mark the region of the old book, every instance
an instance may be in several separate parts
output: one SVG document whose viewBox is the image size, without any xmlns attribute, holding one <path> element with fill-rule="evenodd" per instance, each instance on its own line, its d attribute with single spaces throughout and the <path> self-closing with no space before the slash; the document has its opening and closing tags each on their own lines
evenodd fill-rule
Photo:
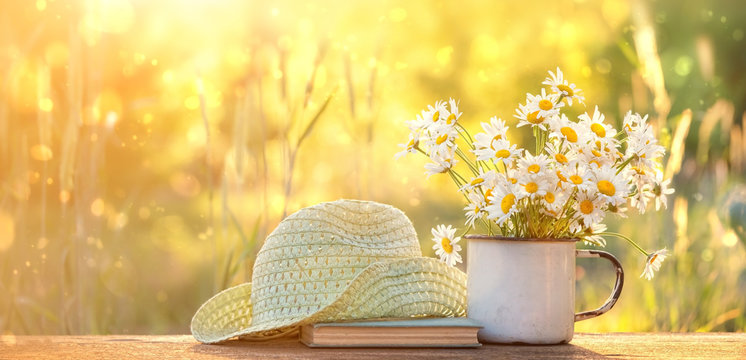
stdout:
<svg viewBox="0 0 746 360">
<path fill-rule="evenodd" d="M 350 322 L 320 323 L 302 326 L 300 334 L 300 341 L 310 347 L 476 347 L 481 346 L 477 339 L 477 332 L 481 327 L 478 323 L 468 318 L 427 318 L 380 320 Z"/>
</svg>

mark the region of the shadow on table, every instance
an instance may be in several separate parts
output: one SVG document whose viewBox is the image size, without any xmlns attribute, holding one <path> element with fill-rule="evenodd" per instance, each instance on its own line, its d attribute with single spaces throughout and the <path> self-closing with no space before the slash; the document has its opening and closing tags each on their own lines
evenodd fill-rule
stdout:
<svg viewBox="0 0 746 360">
<path fill-rule="evenodd" d="M 486 359 L 493 358 L 502 359 L 506 358 L 513 359 L 609 359 L 606 356 L 576 345 L 568 344 L 548 346 L 516 345 L 486 345 L 476 348 L 309 348 L 298 341 L 296 336 L 266 341 L 251 341 L 233 340 L 218 344 L 209 345 L 201 344 L 194 345 L 190 349 L 193 353 L 231 359 L 260 358 L 297 358 L 320 359 L 375 359 L 379 360 L 391 358 L 422 359 Z"/>
</svg>

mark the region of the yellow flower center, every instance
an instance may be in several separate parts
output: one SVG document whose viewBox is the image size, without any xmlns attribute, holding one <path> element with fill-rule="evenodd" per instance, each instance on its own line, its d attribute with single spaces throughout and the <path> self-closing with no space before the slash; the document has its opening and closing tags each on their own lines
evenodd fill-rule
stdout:
<svg viewBox="0 0 746 360">
<path fill-rule="evenodd" d="M 448 139 L 448 135 L 446 134 L 442 134 L 444 135 L 440 135 L 436 140 L 436 144 L 439 145 L 446 141 Z"/>
<path fill-rule="evenodd" d="M 440 116 L 439 111 L 435 111 L 432 118 L 433 122 L 435 122 L 439 120 Z"/>
<path fill-rule="evenodd" d="M 555 158 L 559 163 L 566 164 L 568 161 L 567 157 L 565 155 L 558 153 L 556 155 L 555 153 Z"/>
<path fill-rule="evenodd" d="M 568 141 L 573 143 L 577 142 L 578 139 L 577 134 L 572 128 L 568 127 L 561 127 L 560 132 L 565 136 Z"/>
<path fill-rule="evenodd" d="M 543 99 L 539 101 L 539 108 L 546 111 L 547 110 L 551 110 L 553 107 L 553 105 L 551 101 L 544 99 Z"/>
<path fill-rule="evenodd" d="M 478 214 L 480 210 L 481 209 L 477 206 L 475 206 L 474 211 L 475 214 Z"/>
<path fill-rule="evenodd" d="M 517 182 L 517 178 L 508 178 L 508 179 L 512 184 L 516 184 Z"/>
<path fill-rule="evenodd" d="M 544 197 L 545 201 L 550 204 L 554 203 L 555 199 L 554 193 L 548 192 L 547 193 Z"/>
<path fill-rule="evenodd" d="M 600 124 L 596 123 L 593 123 L 590 128 L 597 136 L 601 137 L 605 137 L 606 135 L 606 131 L 604 127 Z"/>
<path fill-rule="evenodd" d="M 415 141 L 413 138 L 412 141 L 411 139 L 407 145 L 407 150 L 411 150 L 415 148 L 416 144 L 415 145 Z"/>
<path fill-rule="evenodd" d="M 532 173 L 538 173 L 540 170 L 540 166 L 536 164 L 531 164 L 533 165 L 528 166 L 527 170 Z"/>
<path fill-rule="evenodd" d="M 515 196 L 511 193 L 509 193 L 502 199 L 501 204 L 501 209 L 505 215 L 506 215 L 513 206 L 515 202 Z"/>
<path fill-rule="evenodd" d="M 534 111 L 536 112 L 529 113 L 527 116 L 527 121 L 533 124 L 541 124 L 544 120 L 544 118 L 542 117 L 538 117 L 539 111 Z"/>
<path fill-rule="evenodd" d="M 580 202 L 580 210 L 582 213 L 587 215 L 593 212 L 594 208 L 593 202 L 587 199 Z"/>
<path fill-rule="evenodd" d="M 591 160 L 590 163 L 595 164 L 599 167 L 601 167 L 601 165 L 599 161 L 595 160 Z"/>
<path fill-rule="evenodd" d="M 507 158 L 511 155 L 510 151 L 509 151 L 505 149 L 502 149 L 496 152 L 496 157 L 499 158 Z"/>
<path fill-rule="evenodd" d="M 597 186 L 599 191 L 603 194 L 609 196 L 613 196 L 615 193 L 615 187 L 610 181 L 604 180 L 602 180 L 598 182 Z"/>
<path fill-rule="evenodd" d="M 491 202 L 490 198 L 492 194 L 492 189 L 490 188 L 491 189 L 487 189 L 484 194 L 484 197 L 487 205 L 491 205 L 492 201 Z"/>
<path fill-rule="evenodd" d="M 557 88 L 562 92 L 566 94 L 566 96 L 572 97 L 574 94 L 573 90 L 567 85 L 562 84 L 557 86 Z"/>
<path fill-rule="evenodd" d="M 597 157 L 601 157 L 603 155 L 600 152 L 594 149 L 591 151 L 593 155 Z"/>
<path fill-rule="evenodd" d="M 446 253 L 451 254 L 453 251 L 453 247 L 449 238 L 445 237 L 443 237 L 441 241 L 441 244 L 443 249 Z"/>
<path fill-rule="evenodd" d="M 446 123 L 450 125 L 451 124 L 456 120 L 456 115 L 452 113 L 452 114 L 449 115 L 446 121 Z"/>
<path fill-rule="evenodd" d="M 569 179 L 573 184 L 578 185 L 582 184 L 583 180 L 579 175 L 571 175 Z"/>
<path fill-rule="evenodd" d="M 524 186 L 527 192 L 532 194 L 537 192 L 538 190 L 538 185 L 534 182 L 529 182 Z"/>
<path fill-rule="evenodd" d="M 476 186 L 484 182 L 484 179 L 477 177 L 472 180 L 470 184 L 472 186 Z"/>
<path fill-rule="evenodd" d="M 490 147 L 494 150 L 495 150 L 494 146 L 494 142 L 499 140 L 503 138 L 502 137 L 500 134 L 498 134 L 494 136 L 490 142 Z"/>
<path fill-rule="evenodd" d="M 562 171 L 556 171 L 557 176 L 559 180 L 563 182 L 567 182 L 568 181 L 566 177 L 565 178 L 561 172 Z"/>
</svg>

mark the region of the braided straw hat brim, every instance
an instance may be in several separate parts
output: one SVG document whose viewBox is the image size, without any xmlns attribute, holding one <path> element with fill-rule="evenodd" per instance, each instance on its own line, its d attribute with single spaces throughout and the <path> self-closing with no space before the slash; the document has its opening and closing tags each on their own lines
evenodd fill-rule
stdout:
<svg viewBox="0 0 746 360">
<path fill-rule="evenodd" d="M 381 261 L 370 265 L 358 274 L 332 303 L 309 315 L 297 318 L 288 318 L 256 324 L 252 324 L 251 283 L 242 284 L 225 290 L 217 294 L 209 300 L 197 311 L 192 320 L 191 329 L 192 333 L 197 340 L 204 343 L 215 343 L 238 337 L 249 340 L 265 340 L 292 332 L 302 325 L 323 322 L 378 318 L 400 318 L 414 316 L 460 317 L 466 315 L 466 275 L 462 271 L 444 264 L 433 258 L 417 257 L 413 258 Z"/>
</svg>

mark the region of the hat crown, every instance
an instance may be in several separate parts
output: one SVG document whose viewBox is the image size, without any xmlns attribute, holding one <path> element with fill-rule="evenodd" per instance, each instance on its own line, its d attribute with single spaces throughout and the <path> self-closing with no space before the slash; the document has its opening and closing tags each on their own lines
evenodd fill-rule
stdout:
<svg viewBox="0 0 746 360">
<path fill-rule="evenodd" d="M 291 321 L 301 320 L 330 304 L 346 289 L 348 284 L 365 268 L 378 261 L 418 257 L 422 256 L 416 233 L 409 219 L 400 210 L 384 204 L 363 201 L 342 200 L 317 205 L 300 210 L 284 219 L 268 237 L 258 254 L 255 262 L 252 283 L 253 325 L 284 319 Z"/>
</svg>

